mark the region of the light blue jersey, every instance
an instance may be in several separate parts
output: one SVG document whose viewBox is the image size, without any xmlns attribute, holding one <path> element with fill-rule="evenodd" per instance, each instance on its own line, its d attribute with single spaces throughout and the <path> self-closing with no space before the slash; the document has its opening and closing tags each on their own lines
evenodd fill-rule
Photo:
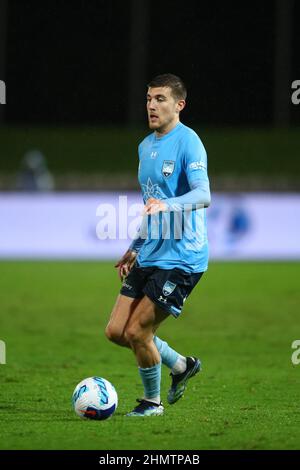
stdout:
<svg viewBox="0 0 300 470">
<path fill-rule="evenodd" d="M 137 260 L 138 264 L 143 267 L 150 266 L 156 266 L 162 269 L 169 269 L 178 268 L 190 273 L 204 272 L 208 268 L 208 248 L 206 214 L 206 208 L 210 202 L 209 182 L 207 174 L 207 158 L 205 149 L 199 137 L 193 130 L 179 122 L 169 133 L 159 138 L 153 133 L 145 138 L 139 146 L 139 169 L 138 176 L 145 204 L 149 198 L 163 199 L 168 206 L 168 211 L 146 217 L 147 230 L 141 230 L 140 235 L 142 239 L 134 241 L 130 248 L 139 250 Z"/>
</svg>

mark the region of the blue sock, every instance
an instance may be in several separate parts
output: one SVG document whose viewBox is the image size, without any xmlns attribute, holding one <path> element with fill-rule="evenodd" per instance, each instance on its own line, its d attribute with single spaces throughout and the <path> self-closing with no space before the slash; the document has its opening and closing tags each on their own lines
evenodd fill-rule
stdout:
<svg viewBox="0 0 300 470">
<path fill-rule="evenodd" d="M 160 396 L 161 369 L 161 362 L 152 367 L 148 368 L 143 368 L 139 367 L 139 372 L 142 379 L 143 384 L 144 388 L 144 397 L 148 399 L 155 398 Z"/>
<path fill-rule="evenodd" d="M 176 362 L 179 356 L 179 355 L 176 351 L 169 347 L 168 343 L 164 341 L 162 341 L 159 337 L 155 336 L 154 336 L 153 340 L 161 356 L 162 363 L 168 367 L 168 368 L 172 369 Z"/>
</svg>

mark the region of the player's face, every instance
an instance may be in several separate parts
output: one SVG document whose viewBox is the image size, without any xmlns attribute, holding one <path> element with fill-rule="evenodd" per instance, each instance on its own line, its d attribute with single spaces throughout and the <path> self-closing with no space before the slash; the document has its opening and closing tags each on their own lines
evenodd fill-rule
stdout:
<svg viewBox="0 0 300 470">
<path fill-rule="evenodd" d="M 169 132 L 176 124 L 179 120 L 179 114 L 185 105 L 185 100 L 177 100 L 173 97 L 171 88 L 167 87 L 157 87 L 153 88 L 149 87 L 147 95 L 147 108 L 149 127 L 159 133 L 162 134 Z"/>
</svg>

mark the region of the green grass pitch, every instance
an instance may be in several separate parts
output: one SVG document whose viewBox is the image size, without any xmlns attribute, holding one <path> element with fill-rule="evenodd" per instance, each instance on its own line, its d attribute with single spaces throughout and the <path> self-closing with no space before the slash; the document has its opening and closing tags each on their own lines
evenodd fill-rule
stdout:
<svg viewBox="0 0 300 470">
<path fill-rule="evenodd" d="M 117 276 L 112 263 L 81 262 L 0 262 L 1 295 L 0 339 L 6 342 L 6 365 L 0 365 L 0 449 L 7 449 L 277 449 L 300 449 L 300 409 L 299 405 L 300 367 L 291 363 L 292 341 L 300 339 L 299 294 L 300 263 L 211 263 L 210 268 L 186 303 L 181 319 L 168 318 L 158 334 L 185 355 L 198 355 L 203 363 L 203 371 L 190 381 L 184 397 L 176 405 L 168 406 L 166 399 L 169 382 L 168 370 L 164 368 L 162 375 L 162 398 L 165 403 L 165 416 L 146 418 L 126 418 L 124 414 L 133 407 L 142 390 L 133 354 L 128 350 L 109 343 L 104 336 L 104 329 L 119 288 Z M 78 381 L 93 375 L 103 376 L 115 384 L 119 397 L 119 406 L 113 418 L 103 422 L 82 420 L 75 415 L 71 407 L 71 395 Z"/>
</svg>

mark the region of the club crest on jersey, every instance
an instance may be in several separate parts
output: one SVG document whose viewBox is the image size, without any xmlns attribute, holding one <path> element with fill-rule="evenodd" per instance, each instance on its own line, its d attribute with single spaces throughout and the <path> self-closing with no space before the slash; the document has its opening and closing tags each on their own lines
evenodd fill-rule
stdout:
<svg viewBox="0 0 300 470">
<path fill-rule="evenodd" d="M 173 292 L 177 285 L 169 281 L 166 281 L 164 285 L 162 290 L 164 295 L 164 296 L 168 296 Z"/>
<path fill-rule="evenodd" d="M 175 166 L 175 161 L 166 161 L 166 159 L 163 163 L 162 170 L 163 175 L 167 178 L 168 177 L 173 173 Z"/>
</svg>

